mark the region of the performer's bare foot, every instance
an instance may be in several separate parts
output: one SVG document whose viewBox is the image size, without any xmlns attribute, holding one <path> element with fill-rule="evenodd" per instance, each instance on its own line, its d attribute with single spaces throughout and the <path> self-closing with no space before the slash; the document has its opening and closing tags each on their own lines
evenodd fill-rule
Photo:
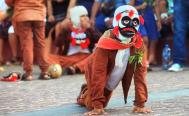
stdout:
<svg viewBox="0 0 189 116">
<path fill-rule="evenodd" d="M 135 106 L 134 105 L 133 112 L 136 113 L 145 113 L 145 114 L 153 112 L 151 109 L 143 107 L 143 108 Z"/>
<path fill-rule="evenodd" d="M 103 108 L 101 109 L 94 109 L 88 112 L 84 113 L 84 115 L 106 115 L 108 113 L 106 112 L 105 112 Z"/>
</svg>

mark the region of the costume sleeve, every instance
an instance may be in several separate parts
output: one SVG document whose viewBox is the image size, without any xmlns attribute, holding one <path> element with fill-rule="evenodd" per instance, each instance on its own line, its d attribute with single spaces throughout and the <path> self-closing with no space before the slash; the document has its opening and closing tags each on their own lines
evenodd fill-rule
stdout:
<svg viewBox="0 0 189 116">
<path fill-rule="evenodd" d="M 134 74 L 134 78 L 135 92 L 135 96 L 134 105 L 140 107 L 144 107 L 144 105 L 147 100 L 148 95 L 147 86 L 146 78 L 147 68 L 146 61 L 146 57 L 144 54 L 143 57 L 142 64 L 138 63 L 136 65 Z M 143 50 L 142 51 L 144 52 L 144 49 L 142 48 Z"/>
<path fill-rule="evenodd" d="M 91 79 L 91 92 L 92 102 L 92 106 L 95 108 L 103 108 L 103 105 L 105 101 L 104 92 L 105 85 L 107 80 L 108 57 L 108 50 L 103 49 L 99 48 L 96 48 L 95 54 L 94 55 L 94 59 L 93 59 L 94 61 L 92 65 L 92 70 L 93 68 Z"/>
</svg>

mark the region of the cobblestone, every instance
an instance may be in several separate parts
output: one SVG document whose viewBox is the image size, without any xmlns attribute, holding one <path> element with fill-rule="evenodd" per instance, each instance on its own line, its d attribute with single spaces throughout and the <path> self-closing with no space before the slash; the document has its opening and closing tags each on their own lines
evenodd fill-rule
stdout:
<svg viewBox="0 0 189 116">
<path fill-rule="evenodd" d="M 16 114 L 18 112 L 26 112 L 38 110 L 42 110 L 46 108 L 53 107 L 61 107 L 67 104 L 75 103 L 76 98 L 79 92 L 81 84 L 85 82 L 84 75 L 77 75 L 69 76 L 63 75 L 61 78 L 44 81 L 45 80 L 38 80 L 38 76 L 40 72 L 38 67 L 34 66 L 34 80 L 29 82 L 24 81 L 12 82 L 0 82 L 0 115 Z M 148 73 L 147 77 L 148 83 L 149 93 L 160 93 L 170 91 L 178 90 L 189 89 L 189 68 L 187 68 L 182 72 L 175 73 L 171 72 L 164 72 L 159 68 L 155 68 L 153 72 Z M 168 99 L 164 100 L 160 100 L 156 99 L 152 101 L 148 100 L 147 106 L 151 107 L 155 112 L 147 116 L 189 116 L 189 95 L 187 96 L 183 96 L 175 97 Z M 137 115 L 143 115 L 141 114 L 135 114 L 131 113 L 132 107 L 131 105 L 127 105 L 123 107 L 108 107 L 107 111 L 110 113 L 108 114 L 114 116 Z M 6 72 L 0 73 L 0 77 L 7 74 L 12 71 L 18 71 L 22 72 L 21 66 L 15 66 L 11 67 L 5 67 Z M 113 94 L 113 98 L 119 98 L 123 96 L 121 86 L 120 84 Z M 133 84 L 129 93 L 130 97 L 134 95 L 134 87 Z M 81 113 L 79 114 L 73 114 L 76 115 L 82 115 Z"/>
</svg>

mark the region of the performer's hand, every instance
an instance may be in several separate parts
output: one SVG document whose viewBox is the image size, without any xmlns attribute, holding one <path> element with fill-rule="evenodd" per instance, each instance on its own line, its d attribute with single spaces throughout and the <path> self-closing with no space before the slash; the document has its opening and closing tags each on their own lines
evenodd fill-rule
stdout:
<svg viewBox="0 0 189 116">
<path fill-rule="evenodd" d="M 153 112 L 151 109 L 143 107 L 143 108 L 135 106 L 134 105 L 133 112 L 136 113 L 145 113 L 145 114 Z"/>
<path fill-rule="evenodd" d="M 103 108 L 101 109 L 94 109 L 88 112 L 84 113 L 84 115 L 106 115 L 108 113 L 106 112 L 105 112 Z"/>
</svg>

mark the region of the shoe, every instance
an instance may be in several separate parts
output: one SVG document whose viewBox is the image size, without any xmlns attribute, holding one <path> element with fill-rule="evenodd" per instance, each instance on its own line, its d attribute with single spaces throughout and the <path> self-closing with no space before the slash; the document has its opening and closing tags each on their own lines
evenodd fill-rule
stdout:
<svg viewBox="0 0 189 116">
<path fill-rule="evenodd" d="M 26 73 L 25 72 L 22 76 L 21 80 L 26 81 L 32 81 L 33 79 L 32 75 Z"/>
<path fill-rule="evenodd" d="M 74 67 L 70 66 L 71 67 L 66 68 L 68 76 L 69 75 L 77 74 L 76 73 L 76 71 Z"/>
<path fill-rule="evenodd" d="M 41 73 L 39 77 L 39 79 L 44 80 L 50 80 L 51 78 L 50 74 L 46 73 Z"/>
<path fill-rule="evenodd" d="M 175 72 L 183 71 L 183 69 L 181 65 L 177 63 L 174 63 L 168 70 L 168 71 Z"/>
<path fill-rule="evenodd" d="M 70 66 L 66 68 L 66 69 L 68 75 L 81 74 L 81 70 L 80 72 L 79 68 L 72 66 Z"/>
<path fill-rule="evenodd" d="M 4 76 L 4 77 L 0 79 L 1 81 L 14 82 L 15 82 L 21 79 L 21 73 L 17 72 L 13 72 L 9 74 L 10 75 Z"/>
</svg>

